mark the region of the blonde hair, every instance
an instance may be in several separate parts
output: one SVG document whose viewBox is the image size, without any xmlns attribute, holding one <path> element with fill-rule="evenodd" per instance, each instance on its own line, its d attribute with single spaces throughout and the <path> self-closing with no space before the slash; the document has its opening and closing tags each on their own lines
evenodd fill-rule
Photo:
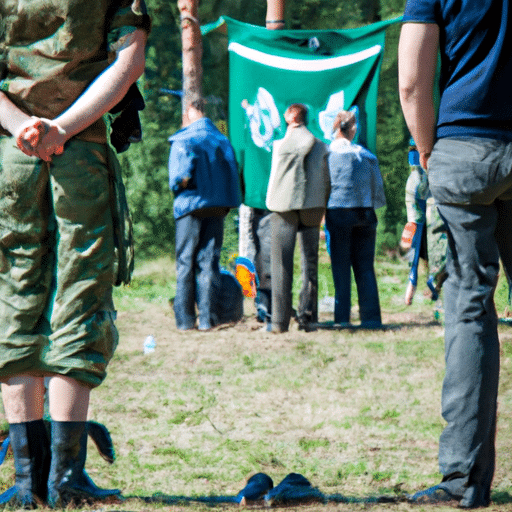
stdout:
<svg viewBox="0 0 512 512">
<path fill-rule="evenodd" d="M 356 117 L 354 112 L 342 110 L 337 115 L 334 121 L 332 131 L 334 134 L 339 128 L 341 132 L 346 133 L 356 124 Z"/>
</svg>

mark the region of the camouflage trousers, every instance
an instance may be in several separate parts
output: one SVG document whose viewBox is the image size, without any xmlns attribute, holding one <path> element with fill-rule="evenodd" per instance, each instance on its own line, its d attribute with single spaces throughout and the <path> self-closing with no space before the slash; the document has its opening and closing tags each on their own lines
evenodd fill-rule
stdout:
<svg viewBox="0 0 512 512">
<path fill-rule="evenodd" d="M 0 145 L 0 381 L 16 375 L 52 376 L 65 375 L 92 387 L 99 385 L 106 376 L 106 368 L 118 342 L 118 335 L 114 323 L 115 312 L 112 300 L 115 266 L 113 224 L 109 195 L 109 176 L 106 145 L 76 140 L 69 141 L 63 155 L 54 158 L 50 164 L 24 154 L 17 149 L 12 138 L 1 137 Z"/>
<path fill-rule="evenodd" d="M 427 245 L 429 274 L 432 278 L 434 287 L 439 291 L 443 283 L 447 277 L 446 266 L 446 258 L 448 242 L 446 228 L 445 224 L 440 215 L 434 200 L 431 196 L 427 201 L 426 215 L 427 229 Z"/>
</svg>

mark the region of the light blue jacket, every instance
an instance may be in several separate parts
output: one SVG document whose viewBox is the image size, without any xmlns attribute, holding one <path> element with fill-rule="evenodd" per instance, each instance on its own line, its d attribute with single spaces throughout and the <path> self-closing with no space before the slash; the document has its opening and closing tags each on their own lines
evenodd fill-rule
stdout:
<svg viewBox="0 0 512 512">
<path fill-rule="evenodd" d="M 171 146 L 169 160 L 169 185 L 175 194 L 174 205 L 174 218 L 178 219 L 195 211 L 212 207 L 226 207 L 231 208 L 238 207 L 241 202 L 240 180 L 233 149 L 229 141 L 216 127 L 210 119 L 203 117 L 175 133 L 168 139 Z M 186 189 L 181 186 L 184 179 L 189 179 Z"/>
<path fill-rule="evenodd" d="M 371 152 L 361 146 L 340 138 L 332 142 L 329 148 L 328 163 L 331 185 L 331 191 L 326 208 L 380 208 L 386 204 L 383 181 L 377 159 Z"/>
</svg>

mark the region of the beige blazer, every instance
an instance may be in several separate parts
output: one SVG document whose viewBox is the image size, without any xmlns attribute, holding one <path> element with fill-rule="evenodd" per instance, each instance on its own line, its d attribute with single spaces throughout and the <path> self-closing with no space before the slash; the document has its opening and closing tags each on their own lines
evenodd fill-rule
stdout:
<svg viewBox="0 0 512 512">
<path fill-rule="evenodd" d="M 330 193 L 330 181 L 327 160 L 328 146 L 314 137 L 305 126 L 301 125 L 288 131 L 284 138 L 273 143 L 272 163 L 266 199 L 266 205 L 269 210 L 278 212 L 316 208 L 325 208 Z"/>
</svg>

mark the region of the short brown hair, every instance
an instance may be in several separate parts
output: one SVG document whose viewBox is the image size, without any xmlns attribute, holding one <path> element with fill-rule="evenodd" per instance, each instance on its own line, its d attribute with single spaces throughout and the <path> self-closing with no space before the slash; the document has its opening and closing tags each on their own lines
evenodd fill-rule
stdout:
<svg viewBox="0 0 512 512">
<path fill-rule="evenodd" d="M 202 98 L 199 98 L 192 100 L 189 105 L 189 107 L 191 107 L 200 112 L 203 114 L 205 113 L 205 109 L 206 101 Z"/>
<path fill-rule="evenodd" d="M 285 112 L 293 114 L 297 121 L 305 124 L 306 122 L 307 115 L 308 111 L 306 106 L 302 104 L 298 103 L 297 103 L 290 105 Z"/>
<path fill-rule="evenodd" d="M 348 132 L 356 123 L 356 117 L 354 112 L 342 110 L 337 115 L 334 121 L 332 131 L 334 134 L 339 128 L 343 132 Z"/>
</svg>

